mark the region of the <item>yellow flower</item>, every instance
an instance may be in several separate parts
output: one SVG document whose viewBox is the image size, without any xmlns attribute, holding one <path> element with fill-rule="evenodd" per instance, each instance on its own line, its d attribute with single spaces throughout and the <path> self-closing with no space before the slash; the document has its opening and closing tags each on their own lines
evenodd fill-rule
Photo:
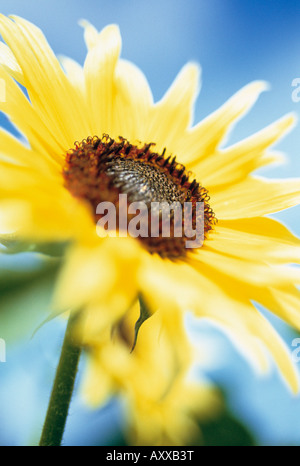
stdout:
<svg viewBox="0 0 300 466">
<path fill-rule="evenodd" d="M 298 377 L 289 352 L 272 326 L 251 303 L 258 302 L 296 328 L 300 328 L 299 307 L 299 269 L 291 264 L 299 262 L 299 240 L 284 226 L 266 215 L 297 205 L 300 198 L 299 179 L 271 180 L 251 174 L 257 169 L 278 160 L 278 155 L 268 149 L 294 124 L 294 115 L 288 115 L 239 143 L 225 148 L 221 145 L 236 121 L 250 109 L 267 85 L 260 81 L 249 84 L 203 121 L 193 126 L 192 112 L 199 85 L 199 67 L 191 62 L 184 67 L 169 90 L 159 102 L 154 103 L 148 83 L 139 69 L 127 61 L 120 59 L 121 41 L 118 27 L 112 24 L 99 33 L 89 23 L 83 22 L 88 53 L 83 67 L 68 58 L 62 58 L 63 69 L 39 29 L 23 19 L 0 16 L 0 31 L 7 45 L 1 44 L 0 52 L 1 62 L 0 77 L 5 82 L 7 99 L 0 106 L 26 140 L 21 142 L 5 131 L 0 131 L 1 153 L 0 187 L 1 203 L 0 228 L 2 233 L 33 242 L 69 242 L 56 296 L 56 304 L 63 309 L 71 308 L 84 309 L 82 315 L 86 322 L 85 339 L 96 339 L 119 322 L 140 293 L 152 312 L 159 309 L 167 328 L 173 325 L 172 309 L 191 310 L 199 317 L 205 317 L 221 325 L 258 369 L 265 371 L 269 366 L 268 352 L 272 355 L 283 376 L 293 391 L 298 390 Z M 129 238 L 99 238 L 96 233 L 95 208 L 97 200 L 115 200 L 114 194 L 124 191 L 141 201 L 145 189 L 148 196 L 154 186 L 154 198 L 165 195 L 170 202 L 172 192 L 176 199 L 204 202 L 205 239 L 202 247 L 190 249 L 184 247 L 186 238 L 157 241 Z M 16 81 L 26 88 L 28 99 L 22 91 Z M 133 175 L 134 183 L 123 181 Z M 142 176 L 137 177 L 142 165 Z"/>
<path fill-rule="evenodd" d="M 118 324 L 111 335 L 110 327 L 95 339 L 90 332 L 86 332 L 85 347 L 89 348 L 88 364 L 82 388 L 82 392 L 89 405 L 98 407 L 112 396 L 121 396 L 123 409 L 127 423 L 126 435 L 130 444 L 143 445 L 187 445 L 199 440 L 201 436 L 197 422 L 218 415 L 222 408 L 221 399 L 216 389 L 205 380 L 192 380 L 189 370 L 194 360 L 193 353 L 183 323 L 183 317 L 180 309 L 173 308 L 170 316 L 158 311 L 141 327 L 139 339 L 134 351 L 130 351 L 134 337 L 134 325 L 139 315 L 139 306 L 134 306 Z M 171 317 L 172 325 L 167 324 Z"/>
</svg>

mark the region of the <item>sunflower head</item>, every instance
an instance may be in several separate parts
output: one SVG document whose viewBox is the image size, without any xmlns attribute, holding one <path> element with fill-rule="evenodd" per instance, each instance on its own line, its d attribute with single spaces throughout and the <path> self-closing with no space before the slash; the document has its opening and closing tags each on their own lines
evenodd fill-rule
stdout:
<svg viewBox="0 0 300 466">
<path fill-rule="evenodd" d="M 102 215 L 98 211 L 98 206 L 102 203 L 112 203 L 117 210 L 113 212 L 118 221 L 114 224 L 118 229 L 122 226 L 119 221 L 121 209 L 126 209 L 126 228 L 134 216 L 130 212 L 130 204 L 134 202 L 146 204 L 146 231 L 140 233 L 138 237 L 150 253 L 158 253 L 161 257 L 174 258 L 182 257 L 186 254 L 187 242 L 193 240 L 193 230 L 196 226 L 196 222 L 200 220 L 205 236 L 215 222 L 215 216 L 208 203 L 209 197 L 206 189 L 199 184 L 195 179 L 191 179 L 191 173 L 186 170 L 185 166 L 176 161 L 176 157 L 166 156 L 166 149 L 160 154 L 151 149 L 154 143 L 144 144 L 140 148 L 121 137 L 116 141 L 105 134 L 102 138 L 96 137 L 89 137 L 81 142 L 75 144 L 75 148 L 68 151 L 63 172 L 66 187 L 75 197 L 87 201 L 97 223 Z M 187 228 L 184 215 L 176 216 L 171 212 L 167 217 L 159 212 L 159 206 L 163 203 L 168 206 L 177 205 L 180 209 L 186 206 L 188 202 L 191 206 L 189 228 Z M 158 215 L 157 233 L 153 236 L 153 205 Z M 196 208 L 196 203 L 204 203 L 202 220 Z M 170 224 L 169 236 L 163 236 L 167 222 Z M 120 195 L 126 195 L 126 201 L 125 205 L 120 202 Z"/>
</svg>

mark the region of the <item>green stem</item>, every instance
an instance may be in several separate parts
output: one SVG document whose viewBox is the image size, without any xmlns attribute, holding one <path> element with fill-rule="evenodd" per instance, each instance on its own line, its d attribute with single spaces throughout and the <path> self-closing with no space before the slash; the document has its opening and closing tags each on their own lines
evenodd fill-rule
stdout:
<svg viewBox="0 0 300 466">
<path fill-rule="evenodd" d="M 60 446 L 64 431 L 73 390 L 81 351 L 81 348 L 75 343 L 72 329 L 74 322 L 74 316 L 71 312 L 68 322 L 63 344 L 50 399 L 46 416 L 40 441 L 39 446 Z"/>
</svg>

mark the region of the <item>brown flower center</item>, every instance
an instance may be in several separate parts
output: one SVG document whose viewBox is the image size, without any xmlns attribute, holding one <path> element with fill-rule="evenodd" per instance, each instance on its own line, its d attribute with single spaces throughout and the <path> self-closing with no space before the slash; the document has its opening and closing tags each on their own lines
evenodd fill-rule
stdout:
<svg viewBox="0 0 300 466">
<path fill-rule="evenodd" d="M 75 147 L 67 152 L 65 166 L 63 172 L 66 187 L 74 196 L 85 200 L 89 203 L 96 223 L 105 216 L 103 212 L 99 213 L 98 204 L 110 202 L 116 208 L 116 229 L 121 228 L 119 218 L 121 208 L 120 195 L 126 195 L 126 214 L 128 230 L 134 218 L 131 207 L 132 203 L 143 203 L 147 212 L 140 216 L 140 224 L 146 225 L 146 229 L 140 227 L 140 233 L 136 236 L 150 253 L 157 253 L 161 256 L 172 259 L 184 256 L 192 240 L 196 243 L 191 247 L 199 247 L 203 244 L 199 239 L 197 227 L 201 225 L 204 238 L 215 222 L 215 216 L 208 203 L 209 197 L 206 189 L 195 180 L 182 164 L 178 163 L 175 157 L 165 155 L 166 149 L 160 155 L 152 149 L 153 143 L 145 144 L 141 147 L 131 144 L 121 136 L 118 141 L 112 139 L 106 134 L 102 138 L 94 137 L 89 137 L 81 142 L 76 142 Z M 154 215 L 157 215 L 155 225 L 157 229 L 153 235 Z M 167 207 L 165 216 L 163 206 Z M 170 224 L 165 231 L 166 222 Z M 189 213 L 189 218 L 185 214 Z M 202 209 L 197 208 L 201 205 Z"/>
</svg>

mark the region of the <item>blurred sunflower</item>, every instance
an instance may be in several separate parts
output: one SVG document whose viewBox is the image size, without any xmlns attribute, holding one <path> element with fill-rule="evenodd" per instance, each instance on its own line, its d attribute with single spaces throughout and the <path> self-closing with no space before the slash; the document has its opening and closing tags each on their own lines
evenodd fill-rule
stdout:
<svg viewBox="0 0 300 466">
<path fill-rule="evenodd" d="M 142 326 L 138 343 L 134 351 L 130 352 L 134 335 L 134 326 L 139 314 L 139 305 L 134 305 L 111 334 L 109 327 L 100 335 L 93 335 L 89 331 L 84 341 L 89 355 L 81 389 L 84 398 L 91 407 L 102 405 L 113 396 L 121 398 L 126 425 L 125 433 L 128 443 L 136 445 L 183 445 L 194 444 L 202 438 L 198 423 L 218 416 L 223 408 L 220 394 L 214 386 L 205 379 L 193 379 L 190 370 L 195 360 L 193 354 L 195 350 L 188 340 L 181 310 L 174 308 L 167 314 L 158 311 Z M 171 318 L 172 325 L 168 324 Z"/>
<path fill-rule="evenodd" d="M 221 148 L 221 144 L 237 120 L 250 109 L 266 86 L 265 82 L 254 82 L 242 89 L 218 110 L 193 127 L 192 112 L 199 85 L 199 67 L 192 63 L 185 66 L 161 101 L 154 103 L 148 83 L 139 68 L 120 58 L 121 40 L 118 28 L 113 24 L 99 32 L 87 22 L 82 22 L 88 53 L 83 67 L 68 58 L 57 59 L 39 28 L 18 17 L 8 18 L 0 16 L 0 31 L 6 44 L 0 43 L 1 61 L 0 76 L 5 82 L 7 99 L 0 107 L 27 141 L 21 142 L 1 129 L 0 222 L 3 243 L 10 249 L 11 239 L 39 244 L 67 242 L 64 265 L 58 282 L 55 303 L 59 309 L 80 309 L 84 324 L 84 342 L 94 341 L 110 328 L 117 327 L 140 294 L 153 314 L 157 310 L 169 318 L 162 318 L 166 328 L 173 325 L 171 309 L 192 310 L 199 317 L 206 317 L 219 324 L 234 340 L 247 357 L 262 371 L 269 367 L 268 352 L 272 355 L 279 369 L 293 391 L 298 390 L 298 377 L 288 350 L 267 319 L 260 314 L 252 302 L 258 302 L 293 326 L 300 328 L 299 307 L 299 269 L 291 264 L 299 262 L 299 240 L 282 224 L 265 216 L 298 204 L 300 197 L 299 179 L 271 180 L 250 174 L 257 169 L 281 158 L 268 149 L 295 124 L 293 115 L 288 115 L 248 138 L 232 146 Z M 134 200 L 199 201 L 204 204 L 204 243 L 201 248 L 186 249 L 186 238 L 99 238 L 96 232 L 96 205 L 102 201 L 111 201 L 117 206 L 117 196 L 125 192 Z"/>
</svg>

